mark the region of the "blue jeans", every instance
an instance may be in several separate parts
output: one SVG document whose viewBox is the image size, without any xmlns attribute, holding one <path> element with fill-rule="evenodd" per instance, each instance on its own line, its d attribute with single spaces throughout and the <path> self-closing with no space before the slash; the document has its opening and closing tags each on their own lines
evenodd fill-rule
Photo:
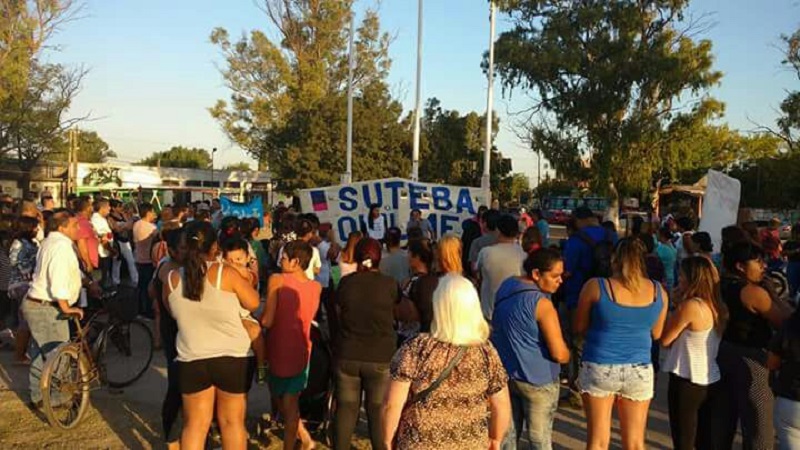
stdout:
<svg viewBox="0 0 800 450">
<path fill-rule="evenodd" d="M 40 380 L 45 358 L 61 344 L 70 340 L 68 320 L 62 317 L 60 311 L 56 305 L 46 305 L 23 299 L 21 307 L 25 318 L 28 323 L 33 341 L 29 353 L 32 360 L 30 367 L 29 385 L 31 401 L 35 403 L 43 400 L 40 388 Z"/>
<path fill-rule="evenodd" d="M 788 450 L 800 448 L 800 402 L 780 397 L 775 397 L 774 416 L 774 424 L 778 437 L 779 444 L 778 446 L 779 450 Z"/>
<path fill-rule="evenodd" d="M 509 388 L 512 410 L 512 422 L 511 427 L 504 440 L 502 446 L 503 450 L 511 450 L 519 448 L 524 448 L 521 444 L 523 425 L 527 425 L 527 435 L 529 443 L 527 448 L 531 450 L 552 450 L 552 432 L 554 419 L 558 404 L 560 387 L 558 382 L 538 386 L 516 380 L 509 380 Z"/>
</svg>

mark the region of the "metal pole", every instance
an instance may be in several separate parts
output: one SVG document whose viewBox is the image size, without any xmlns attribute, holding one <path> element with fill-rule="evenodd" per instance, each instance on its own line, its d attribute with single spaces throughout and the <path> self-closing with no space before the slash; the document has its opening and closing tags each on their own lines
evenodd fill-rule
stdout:
<svg viewBox="0 0 800 450">
<path fill-rule="evenodd" d="M 537 190 L 541 183 L 541 151 L 537 151 L 537 162 L 538 166 L 537 177 Z"/>
<path fill-rule="evenodd" d="M 350 184 L 352 181 L 352 157 L 353 135 L 353 81 L 355 62 L 354 36 L 355 32 L 354 25 L 354 13 L 352 13 L 350 25 L 349 50 L 349 63 L 347 109 L 347 139 L 346 162 L 346 171 L 343 178 L 343 184 Z"/>
<path fill-rule="evenodd" d="M 412 168 L 411 179 L 418 182 L 419 174 L 419 151 L 421 127 L 421 114 L 422 110 L 421 103 L 421 85 L 422 63 L 422 48 L 423 26 L 423 0 L 418 0 L 418 31 L 417 54 L 416 89 L 415 112 L 414 136 L 412 159 Z"/>
<path fill-rule="evenodd" d="M 215 148 L 212 148 L 211 157 L 211 173 L 210 171 L 211 179 L 211 183 L 213 189 L 214 187 L 214 157 L 217 150 L 216 146 Z"/>
<path fill-rule="evenodd" d="M 494 59 L 494 46 L 495 24 L 496 7 L 494 1 L 490 1 L 490 31 L 489 54 L 488 77 L 487 102 L 486 123 L 486 137 L 484 157 L 483 172 L 481 183 L 481 187 L 486 197 L 486 201 L 489 202 L 491 194 L 490 175 L 490 171 L 492 144 L 493 121 L 492 117 L 493 113 L 493 81 Z"/>
</svg>

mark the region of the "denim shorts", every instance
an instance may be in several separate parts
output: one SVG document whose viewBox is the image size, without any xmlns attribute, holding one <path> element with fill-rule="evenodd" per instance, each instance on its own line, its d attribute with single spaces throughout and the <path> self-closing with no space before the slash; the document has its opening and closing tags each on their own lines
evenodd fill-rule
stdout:
<svg viewBox="0 0 800 450">
<path fill-rule="evenodd" d="M 607 397 L 613 395 L 635 401 L 643 401 L 652 400 L 654 393 L 654 373 L 652 364 L 600 364 L 582 361 L 577 382 L 581 393 L 588 394 L 593 397 Z"/>
</svg>

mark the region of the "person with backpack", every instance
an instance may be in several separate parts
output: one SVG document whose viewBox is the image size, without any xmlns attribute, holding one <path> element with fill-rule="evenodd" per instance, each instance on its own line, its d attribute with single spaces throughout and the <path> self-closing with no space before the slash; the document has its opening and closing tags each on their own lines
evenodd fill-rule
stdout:
<svg viewBox="0 0 800 450">
<path fill-rule="evenodd" d="M 573 213 L 573 218 L 575 230 L 564 245 L 564 257 L 565 265 L 564 282 L 562 288 L 567 309 L 568 325 L 573 323 L 580 293 L 586 281 L 596 277 L 611 277 L 611 259 L 618 236 L 600 225 L 598 217 L 587 206 L 580 206 Z M 583 343 L 581 338 L 568 326 L 567 337 L 571 352 L 569 375 L 570 388 L 573 393 L 571 397 L 571 406 L 579 408 L 581 402 L 575 388 Z"/>
</svg>

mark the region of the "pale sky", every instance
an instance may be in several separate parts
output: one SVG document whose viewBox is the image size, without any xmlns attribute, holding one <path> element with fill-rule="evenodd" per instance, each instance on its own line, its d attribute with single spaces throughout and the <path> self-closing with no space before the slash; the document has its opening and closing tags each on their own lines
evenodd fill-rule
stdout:
<svg viewBox="0 0 800 450">
<path fill-rule="evenodd" d="M 49 56 L 53 61 L 85 65 L 91 70 L 73 107 L 74 114 L 91 113 L 94 120 L 82 128 L 96 130 L 125 161 L 132 161 L 174 145 L 218 148 L 216 167 L 239 161 L 250 161 L 241 149 L 230 142 L 206 110 L 218 100 L 229 97 L 216 66 L 222 62 L 217 48 L 208 41 L 213 27 L 226 27 L 233 38 L 250 29 L 267 27 L 267 19 L 251 0 L 85 0 L 85 18 L 68 24 L 54 40 L 62 50 Z M 709 14 L 714 25 L 703 37 L 713 40 L 717 68 L 725 73 L 721 86 L 713 90 L 715 96 L 727 104 L 725 120 L 735 129 L 752 130 L 755 122 L 773 125 L 777 116 L 776 110 L 789 89 L 797 89 L 797 79 L 781 66 L 780 37 L 800 27 L 800 0 L 694 0 L 689 11 L 692 15 Z M 479 65 L 489 40 L 487 0 L 424 0 L 423 99 L 438 97 L 445 109 L 485 112 L 487 83 Z M 413 109 L 416 62 L 417 2 L 412 0 L 382 0 L 380 7 L 381 26 L 395 37 L 389 50 L 393 61 L 389 84 L 407 110 Z M 498 88 L 495 105 L 502 128 L 497 144 L 505 156 L 512 158 L 514 172 L 523 172 L 536 182 L 536 157 L 515 137 L 508 111 L 517 111 L 525 106 L 524 96 L 517 92 L 512 99 L 504 98 Z M 498 15 L 498 33 L 509 26 L 506 17 Z M 358 9 L 375 2 L 359 1 Z"/>
</svg>

